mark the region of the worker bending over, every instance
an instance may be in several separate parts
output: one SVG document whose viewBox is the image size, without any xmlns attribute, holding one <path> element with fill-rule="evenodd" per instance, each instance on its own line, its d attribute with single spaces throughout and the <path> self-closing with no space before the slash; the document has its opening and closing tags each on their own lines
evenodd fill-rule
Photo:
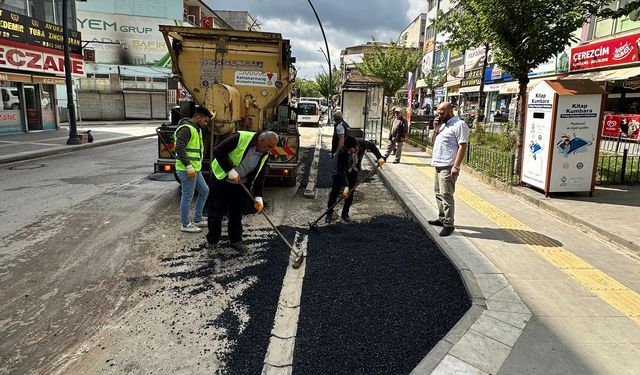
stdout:
<svg viewBox="0 0 640 375">
<path fill-rule="evenodd" d="M 265 164 L 268 158 L 269 150 L 277 146 L 279 138 L 276 133 L 269 131 L 258 133 L 246 131 L 239 131 L 221 142 L 213 151 L 214 158 L 211 164 L 212 176 L 210 180 L 210 203 L 207 240 L 211 249 L 217 247 L 221 234 L 222 220 L 226 209 L 228 208 L 228 234 L 231 247 L 241 253 L 247 252 L 248 248 L 242 242 L 242 212 L 244 205 L 249 197 L 239 184 L 244 184 L 249 190 L 253 189 L 256 203 L 253 205 L 258 212 L 262 212 L 264 205 L 262 196 L 265 176 Z"/>
<path fill-rule="evenodd" d="M 332 189 L 329 196 L 328 208 L 330 208 L 336 203 L 338 195 L 341 191 L 345 199 L 341 217 L 343 221 L 348 222 L 352 221 L 349 216 L 349 210 L 353 201 L 353 195 L 351 191 L 357 183 L 358 173 L 361 169 L 361 162 L 366 150 L 373 152 L 377 159 L 380 167 L 385 164 L 385 160 L 376 146 L 372 143 L 368 141 L 349 136 L 345 138 L 343 147 L 338 150 L 336 163 L 334 171 Z M 338 217 L 333 217 L 333 210 L 328 210 L 325 220 L 327 224 Z"/>
</svg>

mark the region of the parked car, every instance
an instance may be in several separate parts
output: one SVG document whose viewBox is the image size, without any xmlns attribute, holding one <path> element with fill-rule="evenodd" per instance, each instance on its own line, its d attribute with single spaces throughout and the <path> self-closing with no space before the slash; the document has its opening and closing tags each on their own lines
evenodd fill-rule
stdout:
<svg viewBox="0 0 640 375">
<path fill-rule="evenodd" d="M 18 88 L 2 87 L 1 89 L 1 93 L 3 104 L 3 109 L 8 110 L 15 110 L 19 109 L 19 102 L 20 104 L 18 93 Z"/>
<path fill-rule="evenodd" d="M 320 126 L 320 121 L 321 113 L 320 106 L 314 101 L 300 101 L 297 105 L 297 121 L 299 125 L 307 124 L 311 124 L 315 126 Z"/>
</svg>

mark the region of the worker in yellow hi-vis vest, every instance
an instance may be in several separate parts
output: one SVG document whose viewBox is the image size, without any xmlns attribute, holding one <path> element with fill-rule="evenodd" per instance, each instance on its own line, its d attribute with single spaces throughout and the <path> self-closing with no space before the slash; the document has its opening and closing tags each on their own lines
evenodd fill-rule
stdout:
<svg viewBox="0 0 640 375">
<path fill-rule="evenodd" d="M 205 107 L 199 106 L 191 119 L 183 119 L 173 135 L 176 155 L 176 172 L 181 182 L 181 202 L 180 206 L 181 218 L 181 231 L 191 233 L 201 232 L 201 227 L 207 227 L 207 220 L 202 218 L 202 212 L 209 190 L 201 171 L 204 149 L 202 129 L 206 127 L 213 116 Z M 190 222 L 189 209 L 195 190 L 199 193 L 195 207 L 194 222 Z"/>
<path fill-rule="evenodd" d="M 210 190 L 212 194 L 210 201 L 208 232 L 207 238 L 210 248 L 216 248 L 221 236 L 222 219 L 225 211 L 228 207 L 228 234 L 231 247 L 241 253 L 245 253 L 249 250 L 242 242 L 242 209 L 248 197 L 240 184 L 244 184 L 249 190 L 253 189 L 256 202 L 254 206 L 257 212 L 262 212 L 264 205 L 262 196 L 266 169 L 265 164 L 268 158 L 269 150 L 277 146 L 280 137 L 274 132 L 270 131 L 259 133 L 245 131 L 240 131 L 230 136 L 217 146 L 213 152 L 214 159 L 211 164 L 212 175 L 210 181 Z"/>
</svg>

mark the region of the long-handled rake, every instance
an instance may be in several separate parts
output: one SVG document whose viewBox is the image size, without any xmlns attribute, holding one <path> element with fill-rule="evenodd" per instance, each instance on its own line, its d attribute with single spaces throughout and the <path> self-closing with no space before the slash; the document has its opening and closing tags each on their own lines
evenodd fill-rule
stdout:
<svg viewBox="0 0 640 375">
<path fill-rule="evenodd" d="M 304 260 L 304 251 L 297 252 L 293 246 L 289 242 L 281 233 L 265 212 L 263 209 L 261 212 L 262 214 L 280 238 L 287 246 L 290 250 L 296 257 L 292 265 L 293 269 L 298 269 L 302 264 Z M 244 184 L 240 183 L 240 185 L 247 194 L 255 205 L 256 201 L 255 198 Z"/>
<path fill-rule="evenodd" d="M 309 222 L 309 230 L 316 231 L 317 229 L 316 224 L 330 212 L 332 212 L 335 207 L 342 201 L 346 198 L 341 194 L 338 200 L 313 222 Z M 355 184 L 353 188 L 349 191 L 348 195 L 354 194 L 357 187 L 362 183 L 373 176 L 377 171 L 379 167 L 379 164 L 376 164 L 372 170 L 362 179 Z"/>
</svg>

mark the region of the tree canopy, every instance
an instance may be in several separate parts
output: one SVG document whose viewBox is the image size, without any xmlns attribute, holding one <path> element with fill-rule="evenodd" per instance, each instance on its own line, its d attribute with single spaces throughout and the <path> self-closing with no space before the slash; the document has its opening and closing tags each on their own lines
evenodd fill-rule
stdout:
<svg viewBox="0 0 640 375">
<path fill-rule="evenodd" d="M 315 83 L 317 87 L 320 94 L 319 96 L 328 97 L 329 79 L 329 75 L 327 72 L 323 72 L 316 75 L 315 79 Z M 337 94 L 337 88 L 340 82 L 340 71 L 335 67 L 333 67 L 331 76 L 332 84 L 332 94 Z"/>
<path fill-rule="evenodd" d="M 407 73 L 416 71 L 420 64 L 422 53 L 415 49 L 400 47 L 395 43 L 391 42 L 388 48 L 381 48 L 376 44 L 373 45 L 373 51 L 368 53 L 363 53 L 363 62 L 355 66 L 359 74 L 374 76 L 383 79 L 382 85 L 385 96 L 391 96 L 407 84 Z"/>
</svg>

